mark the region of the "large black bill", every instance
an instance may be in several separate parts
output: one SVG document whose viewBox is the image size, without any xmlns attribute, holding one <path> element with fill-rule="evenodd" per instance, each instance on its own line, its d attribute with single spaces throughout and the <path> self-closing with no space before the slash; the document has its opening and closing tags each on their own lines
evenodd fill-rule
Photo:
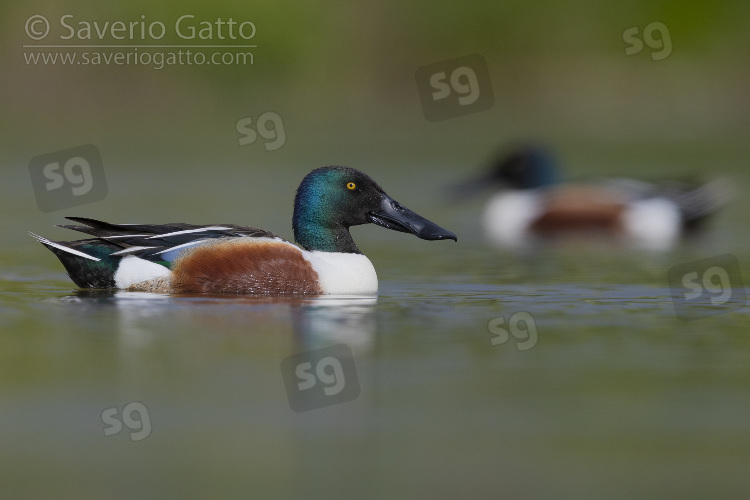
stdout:
<svg viewBox="0 0 750 500">
<path fill-rule="evenodd" d="M 456 235 L 419 215 L 400 204 L 388 196 L 384 195 L 379 209 L 368 214 L 368 219 L 373 223 L 392 230 L 411 233 L 422 239 L 429 240 L 435 240 L 450 239 L 457 241 Z"/>
</svg>

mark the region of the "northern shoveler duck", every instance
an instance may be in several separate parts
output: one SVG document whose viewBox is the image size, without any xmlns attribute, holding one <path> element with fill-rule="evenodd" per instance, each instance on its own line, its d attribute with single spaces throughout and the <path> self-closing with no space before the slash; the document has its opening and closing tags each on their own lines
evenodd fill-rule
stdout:
<svg viewBox="0 0 750 500">
<path fill-rule="evenodd" d="M 487 202 L 482 219 L 484 230 L 490 241 L 501 246 L 515 247 L 524 246 L 541 238 L 578 234 L 613 236 L 636 247 L 658 250 L 670 249 L 681 236 L 697 228 L 710 215 L 726 204 L 732 193 L 725 180 L 719 179 L 703 184 L 692 184 L 676 181 L 652 183 L 628 179 L 612 179 L 583 184 L 562 184 L 553 157 L 543 149 L 535 147 L 522 147 L 503 155 L 486 175 L 458 186 L 459 194 L 466 195 L 488 187 L 501 187 Z"/>
<path fill-rule="evenodd" d="M 373 265 L 359 250 L 348 231 L 350 226 L 373 223 L 391 230 L 411 233 L 425 240 L 457 239 L 455 234 L 442 228 L 396 202 L 369 176 L 353 168 L 333 166 L 315 169 L 304 178 L 297 190 L 294 202 L 293 224 L 294 238 L 301 248 L 265 230 L 230 224 L 195 225 L 179 223 L 160 225 L 138 224 L 112 224 L 88 218 L 67 217 L 81 225 L 64 225 L 58 226 L 89 234 L 95 238 L 73 241 L 53 241 L 31 234 L 58 257 L 77 286 L 84 288 L 108 288 L 173 293 L 300 294 L 372 294 L 377 292 L 378 282 Z"/>
</svg>

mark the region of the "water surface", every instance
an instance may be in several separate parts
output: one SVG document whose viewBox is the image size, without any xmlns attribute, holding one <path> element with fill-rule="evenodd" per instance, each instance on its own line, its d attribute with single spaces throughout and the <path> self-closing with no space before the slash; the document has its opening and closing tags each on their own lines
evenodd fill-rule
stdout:
<svg viewBox="0 0 750 500">
<path fill-rule="evenodd" d="M 376 249 L 372 256 L 382 282 L 378 297 L 263 298 L 76 291 L 51 257 L 39 265 L 6 267 L 0 286 L 0 398 L 3 465 L 0 486 L 8 498 L 248 497 L 269 498 L 329 497 L 494 497 L 729 498 L 750 487 L 746 471 L 750 450 L 750 349 L 747 307 L 689 322 L 677 319 L 666 277 L 667 266 L 691 255 L 623 254 L 605 257 L 602 252 L 553 251 L 522 257 L 475 244 L 471 250 L 419 253 L 409 247 Z M 292 411 L 282 375 L 281 361 L 291 355 L 342 344 L 351 349 L 360 391 L 351 401 L 302 412 Z M 141 403 L 148 416 L 136 412 L 119 433 L 107 436 L 103 412 L 109 409 L 117 416 L 129 403 Z M 497 335 L 516 313 L 528 313 L 534 324 L 535 343 L 527 324 L 519 322 L 514 335 Z"/>
</svg>

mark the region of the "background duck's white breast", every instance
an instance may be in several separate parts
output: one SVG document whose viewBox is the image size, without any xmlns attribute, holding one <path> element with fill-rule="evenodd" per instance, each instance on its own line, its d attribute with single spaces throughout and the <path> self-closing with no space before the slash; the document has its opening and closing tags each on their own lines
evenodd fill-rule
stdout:
<svg viewBox="0 0 750 500">
<path fill-rule="evenodd" d="M 496 244 L 508 246 L 520 246 L 526 243 L 527 232 L 532 222 L 540 215 L 539 198 L 535 193 L 525 192 L 500 192 L 489 199 L 483 215 L 483 222 L 485 233 L 490 241 Z"/>
<path fill-rule="evenodd" d="M 303 254 L 318 274 L 320 286 L 326 294 L 376 294 L 378 289 L 378 281 L 374 267 L 367 257 L 361 254 L 313 251 L 304 251 Z"/>
</svg>

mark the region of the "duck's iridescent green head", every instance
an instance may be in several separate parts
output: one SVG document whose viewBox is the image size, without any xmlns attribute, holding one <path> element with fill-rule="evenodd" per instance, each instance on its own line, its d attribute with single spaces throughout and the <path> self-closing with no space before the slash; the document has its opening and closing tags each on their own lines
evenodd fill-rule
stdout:
<svg viewBox="0 0 750 500">
<path fill-rule="evenodd" d="M 454 197 L 459 199 L 469 197 L 488 189 L 498 188 L 509 188 L 515 190 L 529 190 L 547 187 L 559 183 L 559 178 L 557 166 L 554 157 L 544 149 L 534 146 L 522 146 L 507 152 L 503 151 L 487 171 L 472 179 L 456 184 L 451 190 Z"/>
<path fill-rule="evenodd" d="M 457 240 L 455 234 L 442 228 L 404 207 L 387 195 L 377 183 L 364 173 L 348 167 L 332 166 L 315 169 L 304 178 L 297 191 L 294 204 L 293 227 L 295 239 L 304 249 L 332 252 L 360 253 L 349 232 L 349 227 L 363 224 L 374 223 L 392 230 L 412 233 L 420 238 L 428 240 L 450 239 Z"/>
<path fill-rule="evenodd" d="M 554 160 L 550 153 L 539 147 L 527 147 L 518 148 L 500 157 L 494 167 L 492 174 L 495 180 L 513 189 L 533 189 L 553 185 L 559 182 L 558 173 Z"/>
</svg>

